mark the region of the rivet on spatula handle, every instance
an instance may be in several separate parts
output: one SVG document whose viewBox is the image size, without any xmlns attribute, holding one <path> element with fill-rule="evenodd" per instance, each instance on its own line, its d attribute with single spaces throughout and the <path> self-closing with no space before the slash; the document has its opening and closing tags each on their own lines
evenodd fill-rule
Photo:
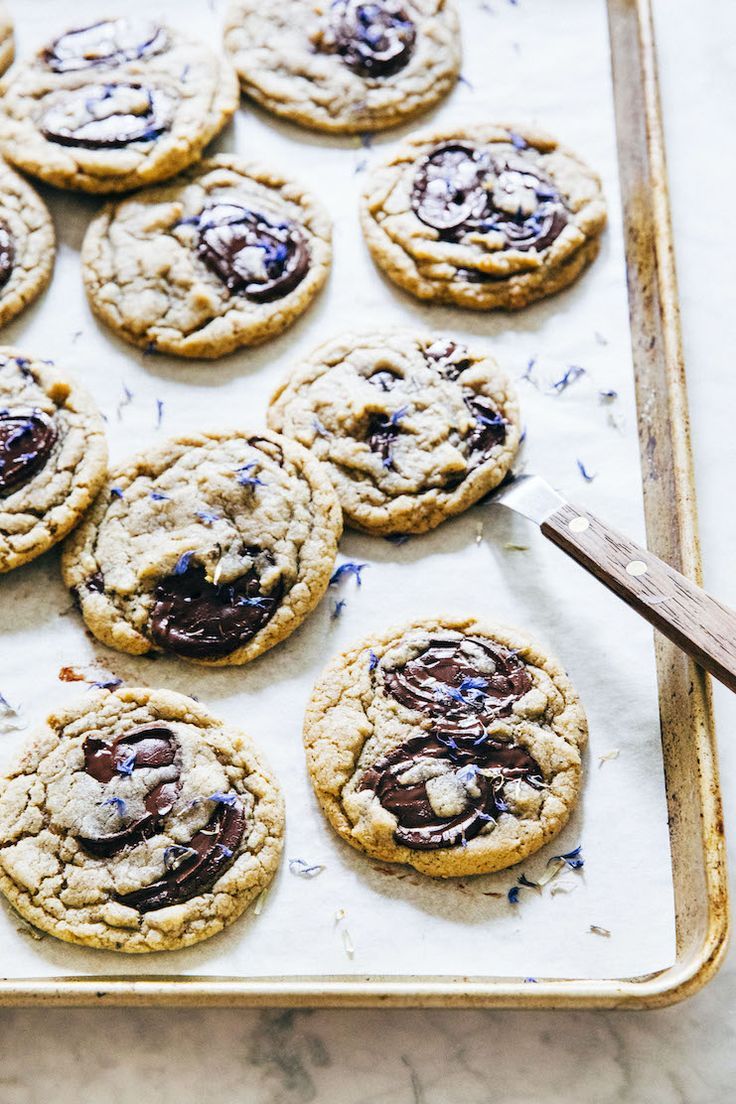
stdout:
<svg viewBox="0 0 736 1104">
<path fill-rule="evenodd" d="M 736 613 L 712 598 L 701 588 L 654 555 L 606 525 L 592 514 L 566 503 L 540 524 L 543 534 L 591 573 L 731 690 L 736 691 Z"/>
</svg>

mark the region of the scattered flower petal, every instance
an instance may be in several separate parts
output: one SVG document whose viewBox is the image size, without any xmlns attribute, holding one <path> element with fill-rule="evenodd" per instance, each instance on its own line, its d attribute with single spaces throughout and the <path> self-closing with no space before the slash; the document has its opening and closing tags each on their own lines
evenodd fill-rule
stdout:
<svg viewBox="0 0 736 1104">
<path fill-rule="evenodd" d="M 586 374 L 586 370 L 582 366 L 576 365 L 571 365 L 559 379 L 553 382 L 551 386 L 552 390 L 555 394 L 561 394 L 570 386 Z"/>
<path fill-rule="evenodd" d="M 291 873 L 297 876 L 309 879 L 316 877 L 327 868 L 322 864 L 309 864 L 304 860 L 299 858 L 289 860 L 289 869 Z"/>
<path fill-rule="evenodd" d="M 359 563 L 355 561 L 346 561 L 337 568 L 333 573 L 329 582 L 329 586 L 333 587 L 338 585 L 344 579 L 350 576 L 354 576 L 358 587 L 362 586 L 361 572 L 369 565 L 365 563 Z"/>
<path fill-rule="evenodd" d="M 232 792 L 225 793 L 218 791 L 209 796 L 208 801 L 230 807 L 236 806 L 238 802 L 238 797 L 236 793 Z"/>
<path fill-rule="evenodd" d="M 590 473 L 586 468 L 583 462 L 579 459 L 577 459 L 577 466 L 581 475 L 586 482 L 590 483 L 594 481 L 597 473 Z"/>
</svg>

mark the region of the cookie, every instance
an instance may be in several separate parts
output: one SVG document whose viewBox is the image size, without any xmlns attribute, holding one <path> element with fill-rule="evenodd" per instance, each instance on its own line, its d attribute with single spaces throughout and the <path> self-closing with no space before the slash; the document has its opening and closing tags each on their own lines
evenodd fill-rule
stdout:
<svg viewBox="0 0 736 1104">
<path fill-rule="evenodd" d="M 214 358 L 246 345 L 253 345 L 279 334 L 302 314 L 325 282 L 331 259 L 331 223 L 323 207 L 298 184 L 235 157 L 223 155 L 205 161 L 170 184 L 146 191 L 106 207 L 87 229 L 82 251 L 83 275 L 91 306 L 98 317 L 124 339 L 145 349 L 184 356 Z"/>
<path fill-rule="evenodd" d="M 0 348 L 0 573 L 16 568 L 40 555 L 67 535 L 80 520 L 106 481 L 107 449 L 102 418 L 87 391 L 58 372 L 50 362 L 28 358 L 11 347 Z"/>
<path fill-rule="evenodd" d="M 0 76 L 4 73 L 13 62 L 15 53 L 14 44 L 14 32 L 12 19 L 5 4 L 0 2 Z"/>
<path fill-rule="evenodd" d="M 285 814 L 279 785 L 249 738 L 239 730 L 223 723 L 194 699 L 165 690 L 125 689 L 91 692 L 74 706 L 52 715 L 0 785 L 0 889 L 21 915 L 39 929 L 67 942 L 131 953 L 178 949 L 208 938 L 236 920 L 271 881 L 280 861 Z"/>
<path fill-rule="evenodd" d="M 194 434 L 172 440 L 133 458 L 111 473 L 109 485 L 100 495 L 82 526 L 67 544 L 62 557 L 63 581 L 72 589 L 88 627 L 101 642 L 131 655 L 162 650 L 205 665 L 244 664 L 288 636 L 316 606 L 328 585 L 342 525 L 340 508 L 326 471 L 300 445 L 269 432 L 253 435 L 235 431 Z"/>
<path fill-rule="evenodd" d="M 290 376 L 272 398 L 267 417 L 270 427 L 300 442 L 326 464 L 342 506 L 347 525 L 378 534 L 421 533 L 468 508 L 501 482 L 511 467 L 521 438 L 516 392 L 492 358 L 450 340 L 391 330 L 357 335 L 349 333 L 323 344 Z"/>
<path fill-rule="evenodd" d="M 39 295 L 50 281 L 55 257 L 55 237 L 53 224 L 46 206 L 31 186 L 0 160 L 0 327 L 11 320 Z"/>
<path fill-rule="evenodd" d="M 123 192 L 171 177 L 200 157 L 203 149 L 233 115 L 238 99 L 237 79 L 230 65 L 202 44 L 156 22 L 117 18 L 102 19 L 88 27 L 71 30 L 55 38 L 30 60 L 19 63 L 1 83 L 0 145 L 6 157 L 24 170 L 58 187 L 97 193 Z"/>
<path fill-rule="evenodd" d="M 565 824 L 577 800 L 581 782 L 581 751 L 587 739 L 587 723 L 580 701 L 559 664 L 517 630 L 496 628 L 470 618 L 420 621 L 364 641 L 335 658 L 318 682 L 307 709 L 304 736 L 309 772 L 318 799 L 333 828 L 354 847 L 380 860 L 409 864 L 425 875 L 446 877 L 494 872 L 519 862 L 553 838 Z"/>
<path fill-rule="evenodd" d="M 476 309 L 518 309 L 569 286 L 597 254 L 606 214 L 599 177 L 578 158 L 547 135 L 532 130 L 487 124 L 421 133 L 411 136 L 385 164 L 370 174 L 362 201 L 361 220 L 366 241 L 376 263 L 394 282 L 418 298 Z"/>
<path fill-rule="evenodd" d="M 400 124 L 432 106 L 449 92 L 458 78 L 461 60 L 460 30 L 456 11 L 450 0 L 375 0 L 369 4 L 356 0 L 278 0 L 235 0 L 226 17 L 225 46 L 237 70 L 244 93 L 273 112 L 309 128 L 338 133 L 373 131 Z"/>
</svg>

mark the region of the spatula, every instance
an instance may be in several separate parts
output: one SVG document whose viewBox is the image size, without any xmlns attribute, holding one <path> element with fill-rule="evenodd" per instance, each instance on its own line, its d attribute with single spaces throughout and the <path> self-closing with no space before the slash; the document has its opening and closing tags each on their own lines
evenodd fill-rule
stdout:
<svg viewBox="0 0 736 1104">
<path fill-rule="evenodd" d="M 531 474 L 510 475 L 488 502 L 505 506 L 539 525 L 543 534 L 731 690 L 736 691 L 736 613 L 712 598 L 701 588 L 651 553 L 616 531 L 592 514 L 569 503 L 542 478 Z"/>
</svg>

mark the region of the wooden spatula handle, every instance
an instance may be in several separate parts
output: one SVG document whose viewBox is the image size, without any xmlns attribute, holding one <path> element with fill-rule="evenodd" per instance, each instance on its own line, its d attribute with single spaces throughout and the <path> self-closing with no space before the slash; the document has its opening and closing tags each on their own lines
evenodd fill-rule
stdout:
<svg viewBox="0 0 736 1104">
<path fill-rule="evenodd" d="M 712 598 L 702 589 L 654 555 L 611 528 L 593 515 L 570 504 L 565 504 L 541 525 L 543 534 L 591 573 L 731 690 L 736 691 L 736 613 Z"/>
</svg>

